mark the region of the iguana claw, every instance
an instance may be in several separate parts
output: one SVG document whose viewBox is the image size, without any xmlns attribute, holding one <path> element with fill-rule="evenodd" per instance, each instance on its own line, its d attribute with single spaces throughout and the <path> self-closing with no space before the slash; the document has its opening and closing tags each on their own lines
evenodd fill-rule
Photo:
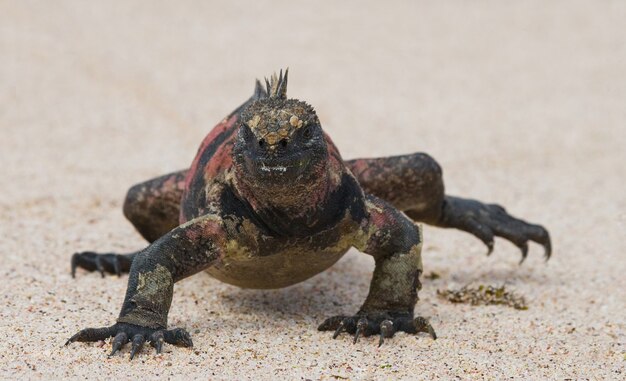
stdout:
<svg viewBox="0 0 626 381">
<path fill-rule="evenodd" d="M 149 341 L 156 350 L 157 354 L 161 353 L 163 342 L 184 347 L 192 347 L 193 345 L 190 335 L 186 330 L 178 328 L 169 330 L 148 328 L 126 323 L 117 323 L 112 326 L 100 328 L 89 328 L 81 330 L 66 341 L 65 346 L 75 341 L 86 342 L 92 342 L 107 339 L 105 338 L 114 337 L 112 341 L 112 349 L 108 357 L 115 355 L 127 342 L 131 341 L 130 360 L 132 360 L 138 352 L 140 352 L 145 342 Z"/>
</svg>

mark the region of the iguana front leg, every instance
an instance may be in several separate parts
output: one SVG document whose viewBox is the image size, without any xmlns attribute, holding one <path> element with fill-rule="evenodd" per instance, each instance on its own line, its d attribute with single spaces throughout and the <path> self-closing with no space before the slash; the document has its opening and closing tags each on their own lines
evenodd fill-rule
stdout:
<svg viewBox="0 0 626 381">
<path fill-rule="evenodd" d="M 76 341 L 97 341 L 114 336 L 111 355 L 118 351 L 127 341 L 132 341 L 131 358 L 138 352 L 147 340 L 160 352 L 163 342 L 185 346 L 192 346 L 190 335 L 183 329 L 167 330 L 167 319 L 172 299 L 174 283 L 207 268 L 218 261 L 224 250 L 228 237 L 220 217 L 213 215 L 206 215 L 190 221 L 174 229 L 137 254 L 132 264 L 125 299 L 117 323 L 109 327 L 83 329 L 71 337 L 66 344 Z"/>
<path fill-rule="evenodd" d="M 356 245 L 359 250 L 374 256 L 376 264 L 368 296 L 359 311 L 353 316 L 342 315 L 329 318 L 319 326 L 318 330 L 335 330 L 334 339 L 343 331 L 353 334 L 355 344 L 361 334 L 365 336 L 380 334 L 379 345 L 383 343 L 384 338 L 393 336 L 395 332 L 400 331 L 411 333 L 425 332 L 436 338 L 433 328 L 424 317 L 414 317 L 414 308 L 418 298 L 417 292 L 421 287 L 419 277 L 422 272 L 421 250 L 422 244 L 421 229 L 403 214 L 385 202 L 369 195 L 366 202 L 369 216 L 368 222 L 363 226 L 367 239 Z"/>
</svg>

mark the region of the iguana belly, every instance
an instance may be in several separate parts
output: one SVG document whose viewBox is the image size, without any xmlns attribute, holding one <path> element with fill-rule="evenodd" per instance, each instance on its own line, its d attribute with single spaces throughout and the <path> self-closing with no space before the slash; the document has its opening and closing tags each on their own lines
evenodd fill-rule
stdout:
<svg viewBox="0 0 626 381">
<path fill-rule="evenodd" d="M 212 276 L 224 282 L 244 288 L 265 289 L 281 288 L 301 282 L 329 268 L 341 258 L 351 246 L 348 245 L 340 245 L 336 247 L 313 251 L 306 247 L 296 246 L 281 249 L 268 255 L 256 255 L 247 250 L 242 250 L 238 253 L 227 253 L 220 262 L 206 271 Z"/>
</svg>

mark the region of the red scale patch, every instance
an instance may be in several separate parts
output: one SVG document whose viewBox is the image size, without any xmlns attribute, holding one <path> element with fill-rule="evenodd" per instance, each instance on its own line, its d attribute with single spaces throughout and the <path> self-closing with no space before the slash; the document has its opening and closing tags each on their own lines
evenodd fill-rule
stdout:
<svg viewBox="0 0 626 381">
<path fill-rule="evenodd" d="M 228 142 L 219 147 L 212 158 L 207 164 L 204 171 L 204 178 L 207 180 L 213 178 L 218 174 L 231 167 L 233 163 L 232 158 L 233 142 Z"/>
<path fill-rule="evenodd" d="M 238 115 L 233 115 L 228 119 L 220 123 L 206 136 L 201 145 L 191 166 L 186 179 L 186 188 L 188 188 L 192 180 L 197 173 L 199 162 L 203 153 L 214 141 L 220 135 L 229 133 L 232 135 L 236 130 L 235 126 L 238 119 Z M 204 171 L 206 178 L 212 177 L 232 165 L 232 159 L 230 155 L 232 151 L 232 143 L 228 144 L 226 140 L 218 149 L 207 165 Z"/>
</svg>

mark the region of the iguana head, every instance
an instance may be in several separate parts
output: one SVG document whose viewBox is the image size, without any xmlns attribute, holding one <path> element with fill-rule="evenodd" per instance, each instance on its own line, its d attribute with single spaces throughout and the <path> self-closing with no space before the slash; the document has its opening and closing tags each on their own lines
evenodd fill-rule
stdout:
<svg viewBox="0 0 626 381">
<path fill-rule="evenodd" d="M 249 105 L 241 114 L 239 129 L 233 152 L 238 175 L 247 182 L 267 187 L 298 183 L 303 184 L 319 175 L 327 162 L 328 154 L 325 139 L 317 116 L 313 108 L 306 103 L 295 99 L 287 99 L 286 92 L 287 88 L 288 72 L 283 75 L 282 70 L 278 77 L 275 73 L 270 80 L 266 80 L 266 95 L 262 94 L 259 99 Z"/>
</svg>

